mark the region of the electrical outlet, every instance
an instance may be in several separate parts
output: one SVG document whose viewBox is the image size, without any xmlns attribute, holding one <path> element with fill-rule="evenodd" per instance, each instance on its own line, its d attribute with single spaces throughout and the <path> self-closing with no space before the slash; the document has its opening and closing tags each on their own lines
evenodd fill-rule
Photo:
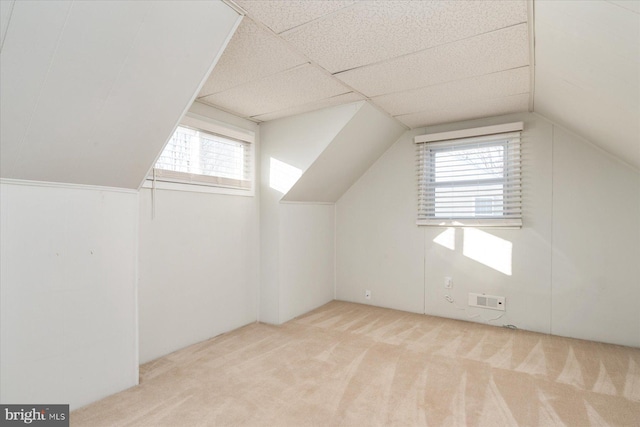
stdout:
<svg viewBox="0 0 640 427">
<path fill-rule="evenodd" d="M 369 290 L 365 290 L 365 299 L 371 299 L 371 291 Z"/>
<path fill-rule="evenodd" d="M 453 284 L 452 277 L 447 277 L 449 276 L 445 277 L 444 286 L 445 288 L 450 289 L 452 288 Z"/>
</svg>

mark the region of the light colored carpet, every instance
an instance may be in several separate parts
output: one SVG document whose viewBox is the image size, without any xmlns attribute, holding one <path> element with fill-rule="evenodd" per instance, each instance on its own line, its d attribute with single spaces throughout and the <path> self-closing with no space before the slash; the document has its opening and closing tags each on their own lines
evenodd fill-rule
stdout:
<svg viewBox="0 0 640 427">
<path fill-rule="evenodd" d="M 253 324 L 176 352 L 142 366 L 140 385 L 75 411 L 71 415 L 71 426 L 217 426 L 234 425 L 267 426 L 371 426 L 375 425 L 486 426 L 602 426 L 611 425 L 640 426 L 640 349 L 564 338 L 335 301 L 279 327 Z"/>
</svg>

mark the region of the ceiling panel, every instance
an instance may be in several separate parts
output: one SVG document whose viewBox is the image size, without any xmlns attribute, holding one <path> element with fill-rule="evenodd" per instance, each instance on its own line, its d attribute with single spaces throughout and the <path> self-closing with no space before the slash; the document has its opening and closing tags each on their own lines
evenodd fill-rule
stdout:
<svg viewBox="0 0 640 427">
<path fill-rule="evenodd" d="M 220 93 L 197 99 L 210 105 L 217 106 L 245 117 L 255 116 L 280 111 L 287 108 L 298 106 L 323 99 L 352 91 L 317 67 L 308 64 L 296 68 L 238 86 Z"/>
<path fill-rule="evenodd" d="M 344 1 L 288 0 L 263 0 L 259 1 L 251 0 L 235 0 L 235 2 L 245 10 L 249 15 L 258 19 L 276 33 L 282 32 L 314 20 L 355 3 L 354 1 Z"/>
<path fill-rule="evenodd" d="M 199 96 L 205 96 L 220 92 L 230 88 L 280 72 L 308 62 L 305 57 L 297 53 L 286 43 L 276 36 L 261 27 L 249 18 L 245 17 L 229 43 L 218 63 L 200 92 Z"/>
<path fill-rule="evenodd" d="M 427 87 L 409 91 L 383 95 L 371 100 L 392 115 L 401 115 L 421 111 L 426 106 L 431 110 L 442 110 L 451 108 L 460 104 L 481 99 L 488 99 L 519 94 L 528 93 L 530 88 L 529 78 L 531 73 L 529 67 L 519 68 Z"/>
<path fill-rule="evenodd" d="M 349 103 L 359 101 L 364 99 L 363 95 L 353 92 L 339 95 L 329 98 L 323 99 L 302 105 L 284 109 L 276 112 L 255 116 L 251 118 L 259 121 L 267 121 L 289 116 L 300 114 L 325 108 Z"/>
<path fill-rule="evenodd" d="M 528 65 L 529 61 L 528 32 L 526 23 L 515 26 L 405 56 L 381 63 L 337 74 L 336 77 L 355 89 L 370 97 L 383 94 L 402 91 L 499 71 Z"/>
<path fill-rule="evenodd" d="M 290 42 L 311 59 L 330 72 L 335 73 L 470 37 L 527 21 L 527 6 L 524 0 L 504 1 L 364 1 L 338 11 L 327 18 L 314 21 L 284 34 L 283 38 Z"/>
<path fill-rule="evenodd" d="M 405 115 L 395 116 L 400 121 L 411 128 L 415 128 L 420 127 L 487 117 L 502 115 L 511 113 L 528 111 L 529 101 L 529 94 L 521 94 L 502 98 L 480 100 L 465 104 L 461 104 L 447 109 L 439 110 L 429 110 Z"/>
</svg>

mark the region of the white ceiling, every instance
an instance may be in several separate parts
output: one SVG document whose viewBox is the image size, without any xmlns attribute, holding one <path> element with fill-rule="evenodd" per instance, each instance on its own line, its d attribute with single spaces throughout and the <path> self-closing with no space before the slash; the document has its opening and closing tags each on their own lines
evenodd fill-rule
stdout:
<svg viewBox="0 0 640 427">
<path fill-rule="evenodd" d="M 200 101 L 255 121 L 266 121 L 355 100 L 367 100 L 410 128 L 525 111 L 535 111 L 591 141 L 640 170 L 640 0 L 518 0 L 462 1 L 427 0 L 417 1 L 364 0 L 349 1 L 234 0 L 246 13 L 243 22 L 199 96 Z"/>
<path fill-rule="evenodd" d="M 285 0 L 265 1 L 235 0 L 236 4 L 248 13 L 198 96 L 199 101 L 256 121 L 270 120 L 345 102 L 366 99 L 409 127 L 482 117 L 500 112 L 509 113 L 529 110 L 530 93 L 529 46 L 527 4 L 526 0 L 482 1 L 295 1 Z"/>
<path fill-rule="evenodd" d="M 206 77 L 237 23 L 237 14 L 219 1 L 106 2 L 98 1 L 0 1 L 0 167 L 1 177 L 137 188 L 182 114 L 198 94 L 200 101 L 259 122 L 365 99 L 410 128 L 531 110 L 582 136 L 640 170 L 640 0 L 547 1 L 543 0 L 490 1 L 264 1 L 236 0 L 247 13 L 207 81 Z M 535 65 L 532 59 L 533 34 L 535 34 Z"/>
</svg>

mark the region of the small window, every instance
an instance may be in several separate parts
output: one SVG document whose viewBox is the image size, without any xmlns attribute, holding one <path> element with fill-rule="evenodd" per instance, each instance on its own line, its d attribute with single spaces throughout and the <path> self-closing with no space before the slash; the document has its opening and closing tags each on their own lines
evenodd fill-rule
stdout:
<svg viewBox="0 0 640 427">
<path fill-rule="evenodd" d="M 157 181 L 220 187 L 243 190 L 251 190 L 252 178 L 252 144 L 242 140 L 220 135 L 190 126 L 181 125 L 177 128 L 158 159 L 154 168 L 152 178 Z"/>
<path fill-rule="evenodd" d="M 477 129 L 416 137 L 418 152 L 418 225 L 453 226 L 522 226 L 521 202 L 522 198 L 521 185 L 520 132 L 504 132 L 492 134 L 483 134 L 483 132 L 500 130 L 499 126 L 489 129 Z M 505 125 L 509 130 L 515 126 Z"/>
</svg>

